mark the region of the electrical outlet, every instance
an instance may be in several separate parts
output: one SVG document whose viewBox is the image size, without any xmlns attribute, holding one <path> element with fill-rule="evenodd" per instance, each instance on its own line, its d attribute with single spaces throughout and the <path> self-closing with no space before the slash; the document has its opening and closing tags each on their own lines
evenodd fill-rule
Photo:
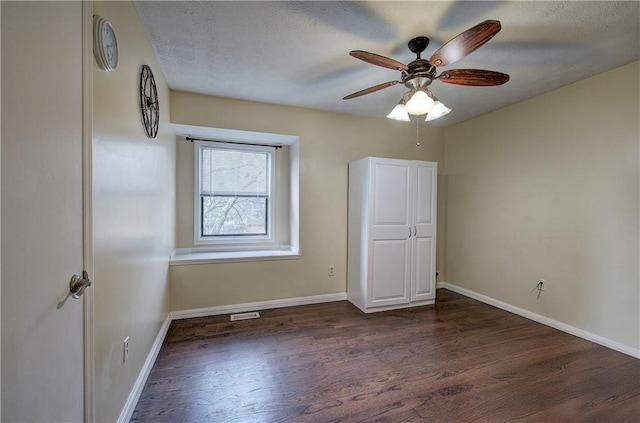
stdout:
<svg viewBox="0 0 640 423">
<path fill-rule="evenodd" d="M 126 337 L 123 342 L 123 363 L 125 363 L 127 361 L 129 353 L 129 337 Z"/>
<path fill-rule="evenodd" d="M 329 265 L 328 270 L 328 276 L 335 276 L 335 269 L 334 265 Z"/>
</svg>

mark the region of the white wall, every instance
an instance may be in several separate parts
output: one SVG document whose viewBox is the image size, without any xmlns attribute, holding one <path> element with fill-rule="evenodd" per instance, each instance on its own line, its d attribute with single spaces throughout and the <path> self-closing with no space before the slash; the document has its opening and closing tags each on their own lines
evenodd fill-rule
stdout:
<svg viewBox="0 0 640 423">
<path fill-rule="evenodd" d="M 303 257 L 298 260 L 288 260 L 265 262 L 185 265 L 171 267 L 171 309 L 177 310 L 346 292 L 347 200 L 347 171 L 349 162 L 369 155 L 385 157 L 436 161 L 442 163 L 444 130 L 426 125 L 421 126 L 421 147 L 415 147 L 415 124 L 393 121 L 383 118 L 367 118 L 281 106 L 210 97 L 180 92 L 171 92 L 171 119 L 172 123 L 300 136 L 300 247 Z M 177 238 L 180 243 L 188 244 L 193 235 L 193 146 L 189 143 L 178 140 L 177 153 Z M 335 265 L 336 276 L 327 276 L 328 265 Z M 438 259 L 442 266 L 443 250 L 439 244 Z M 439 239 L 445 239 L 439 231 Z"/>
<path fill-rule="evenodd" d="M 116 33 L 119 49 L 118 69 L 110 73 L 100 72 L 94 63 L 93 184 L 95 268 L 94 272 L 95 374 L 96 422 L 113 422 L 117 420 L 169 309 L 168 260 L 174 245 L 175 225 L 175 137 L 169 123 L 169 90 L 132 2 L 94 2 L 94 12 L 111 22 Z M 140 69 L 143 64 L 149 65 L 154 73 L 159 93 L 160 125 L 157 139 L 148 139 L 143 130 L 138 103 Z M 123 364 L 123 339 L 130 336 L 130 354 L 127 362 Z"/>
<path fill-rule="evenodd" d="M 639 205 L 639 93 L 640 65 L 636 62 L 502 109 L 446 129 L 447 218 L 446 253 L 447 282 L 570 325 L 636 349 L 640 347 Z M 548 280 L 539 301 L 531 291 L 539 276 Z"/>
</svg>

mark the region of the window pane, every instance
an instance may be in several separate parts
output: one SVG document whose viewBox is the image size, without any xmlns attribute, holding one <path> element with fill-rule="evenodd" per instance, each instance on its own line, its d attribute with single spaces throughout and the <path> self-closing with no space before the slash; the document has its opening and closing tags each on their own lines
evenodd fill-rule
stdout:
<svg viewBox="0 0 640 423">
<path fill-rule="evenodd" d="M 267 211 L 268 199 L 260 197 L 241 197 L 230 196 L 226 197 L 201 197 L 202 236 L 259 235 L 267 235 Z"/>
<path fill-rule="evenodd" d="M 268 195 L 269 153 L 264 152 L 218 149 L 203 147 L 201 151 L 201 192 L 207 194 L 220 193 L 246 195 Z"/>
</svg>

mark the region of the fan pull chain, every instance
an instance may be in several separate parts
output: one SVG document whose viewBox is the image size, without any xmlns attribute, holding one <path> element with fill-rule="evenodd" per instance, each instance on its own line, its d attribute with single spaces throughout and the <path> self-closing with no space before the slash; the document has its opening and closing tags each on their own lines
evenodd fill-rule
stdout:
<svg viewBox="0 0 640 423">
<path fill-rule="evenodd" d="M 418 116 L 416 116 L 416 147 L 418 147 L 420 146 L 419 137 L 419 129 L 420 117 Z"/>
</svg>

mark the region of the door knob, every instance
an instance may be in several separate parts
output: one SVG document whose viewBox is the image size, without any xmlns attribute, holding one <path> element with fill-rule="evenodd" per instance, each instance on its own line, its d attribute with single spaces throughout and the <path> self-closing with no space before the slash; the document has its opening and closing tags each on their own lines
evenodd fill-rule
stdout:
<svg viewBox="0 0 640 423">
<path fill-rule="evenodd" d="M 71 296 L 75 299 L 79 299 L 83 294 L 86 288 L 92 285 L 92 281 L 89 277 L 87 272 L 83 270 L 82 276 L 75 274 L 71 277 L 70 284 L 70 288 Z"/>
</svg>

